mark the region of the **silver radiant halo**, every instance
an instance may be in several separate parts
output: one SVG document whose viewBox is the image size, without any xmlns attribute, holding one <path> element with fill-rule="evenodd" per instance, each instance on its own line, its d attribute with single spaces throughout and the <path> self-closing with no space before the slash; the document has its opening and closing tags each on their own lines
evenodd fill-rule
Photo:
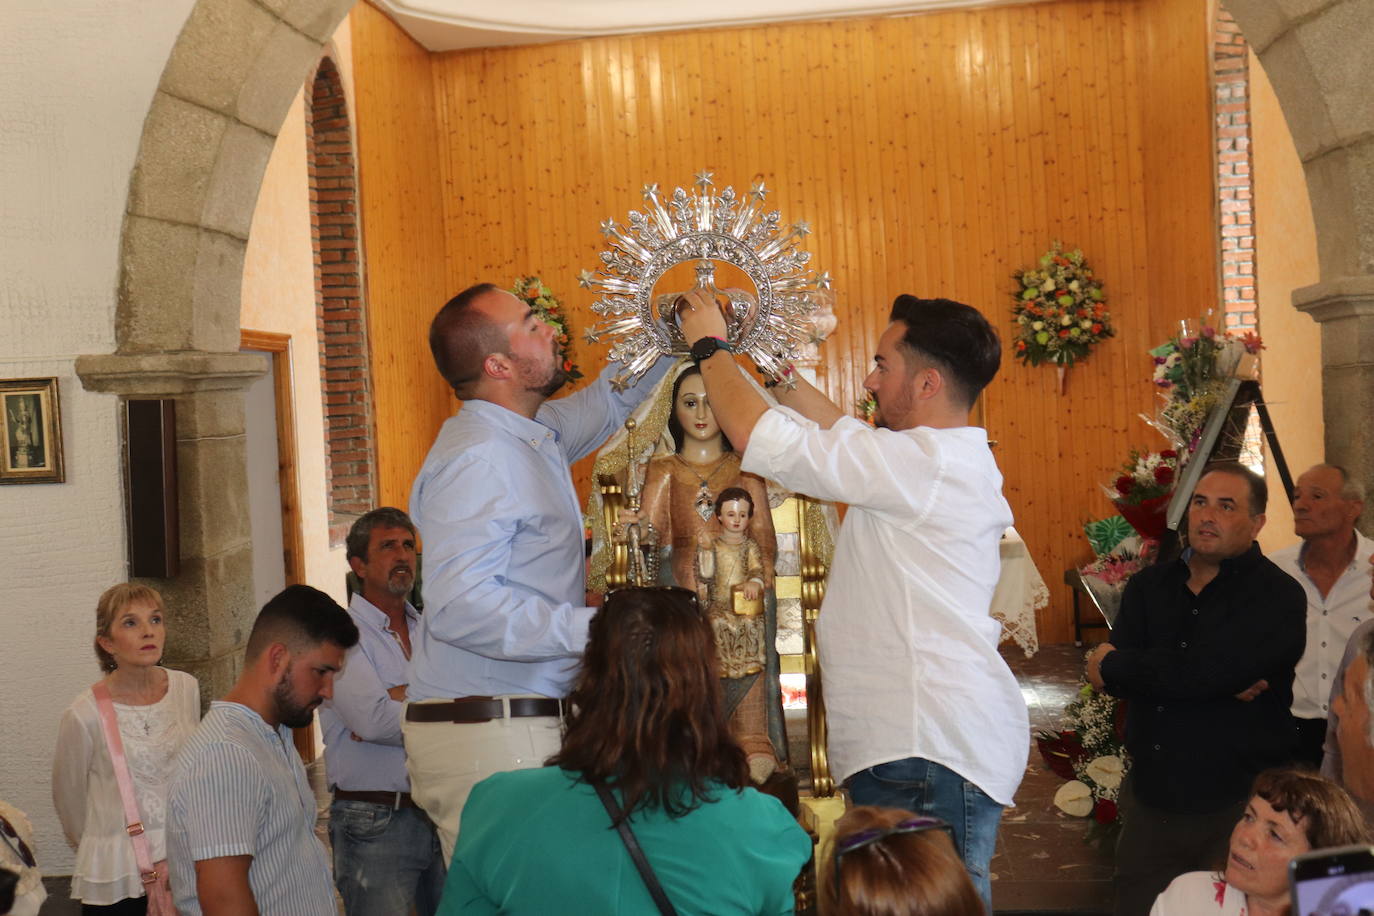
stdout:
<svg viewBox="0 0 1374 916">
<path fill-rule="evenodd" d="M 609 358 L 623 365 L 614 382 L 620 390 L 642 375 L 659 355 L 684 356 L 690 347 L 678 328 L 670 306 L 676 295 L 653 297 L 658 280 L 673 267 L 688 261 L 698 261 L 697 284 L 727 302 L 725 308 L 729 337 L 737 352 L 747 353 L 766 375 L 780 376 L 808 338 L 813 293 L 830 287 L 829 274 L 805 271 L 811 255 L 799 245 L 811 228 L 803 221 L 780 230 L 780 212 L 762 210 L 768 191 L 760 180 L 741 201 L 731 186 L 714 195 L 713 174 L 704 170 L 696 175 L 691 193 L 679 186 L 665 202 L 657 183 L 643 186 L 644 212 L 631 210 L 625 227 L 608 218 L 600 226 L 611 247 L 599 253 L 603 265 L 595 272 L 581 270 L 578 284 L 599 294 L 591 309 L 603 320 L 585 333 L 587 342 L 610 341 Z M 714 289 L 714 263 L 729 263 L 747 275 L 756 292 Z"/>
</svg>

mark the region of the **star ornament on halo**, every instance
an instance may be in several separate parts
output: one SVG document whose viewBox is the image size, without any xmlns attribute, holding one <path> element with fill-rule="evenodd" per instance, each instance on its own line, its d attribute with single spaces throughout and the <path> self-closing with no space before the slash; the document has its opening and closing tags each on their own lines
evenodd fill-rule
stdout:
<svg viewBox="0 0 1374 916">
<path fill-rule="evenodd" d="M 687 261 L 697 261 L 699 284 L 712 275 L 711 263 L 727 263 L 739 269 L 754 286 L 753 294 L 730 291 L 727 318 L 730 340 L 736 352 L 746 352 L 764 374 L 779 375 L 808 339 L 812 292 L 830 287 L 830 274 L 806 270 L 811 256 L 800 244 L 813 230 L 804 220 L 782 228 L 780 212 L 763 210 L 767 191 L 761 179 L 741 198 L 730 185 L 716 193 L 713 173 L 704 169 L 695 174 L 692 191 L 677 186 L 667 197 L 656 182 L 642 185 L 643 210 L 631 210 L 624 225 L 609 217 L 599 226 L 610 247 L 600 253 L 602 268 L 578 273 L 578 284 L 598 294 L 591 309 L 603 319 L 587 336 L 610 343 L 609 358 L 622 364 L 616 380 L 623 388 L 641 376 L 660 355 L 686 356 L 692 343 L 683 339 L 671 312 L 655 311 L 655 285 L 668 270 Z"/>
</svg>

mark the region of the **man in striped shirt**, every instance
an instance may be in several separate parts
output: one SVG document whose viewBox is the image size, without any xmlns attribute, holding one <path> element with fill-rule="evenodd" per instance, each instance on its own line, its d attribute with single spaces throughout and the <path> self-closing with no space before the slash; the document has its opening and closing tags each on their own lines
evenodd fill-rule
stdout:
<svg viewBox="0 0 1374 916">
<path fill-rule="evenodd" d="M 195 734 L 184 744 L 177 761 L 168 802 L 168 840 L 169 870 L 177 912 L 193 916 L 221 914 L 337 916 L 334 889 L 326 852 L 314 834 L 316 807 L 303 765 L 291 741 L 291 728 L 310 725 L 315 708 L 332 695 L 333 677 L 360 636 L 349 614 L 328 596 L 306 585 L 287 587 L 263 607 L 250 634 L 242 675 L 224 699 L 214 702 Z"/>
</svg>

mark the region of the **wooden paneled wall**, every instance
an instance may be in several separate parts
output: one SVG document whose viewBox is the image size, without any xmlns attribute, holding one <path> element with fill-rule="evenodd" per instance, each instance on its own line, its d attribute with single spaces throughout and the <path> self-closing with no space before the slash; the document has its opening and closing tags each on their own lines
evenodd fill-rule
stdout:
<svg viewBox="0 0 1374 916">
<path fill-rule="evenodd" d="M 368 331 L 373 382 L 379 505 L 407 506 L 411 483 L 441 422 L 454 410 L 454 399 L 435 373 L 427 342 L 428 325 L 435 311 L 449 297 L 443 220 L 445 191 L 440 172 L 443 146 L 437 123 L 431 55 L 374 8 L 361 2 L 352 11 L 360 200 Z"/>
<path fill-rule="evenodd" d="M 1053 369 L 1027 369 L 1009 357 L 985 397 L 988 421 L 1019 528 L 1053 593 L 1040 618 L 1042 642 L 1071 638 L 1064 569 L 1090 559 L 1080 524 L 1112 511 L 1100 489 L 1131 448 L 1163 445 L 1136 415 L 1155 408 L 1147 350 L 1178 322 L 1217 301 L 1205 5 L 1186 0 L 1078 0 L 971 11 L 600 39 L 435 55 L 431 62 L 440 160 L 427 202 L 378 186 L 392 170 L 415 177 L 423 131 L 397 125 L 414 139 L 384 144 L 393 161 L 369 153 L 378 123 L 370 105 L 419 107 L 427 85 L 375 87 L 402 74 L 395 64 L 379 75 L 366 68 L 399 41 L 394 25 L 363 7 L 355 18 L 368 267 L 373 278 L 397 249 L 417 207 L 431 226 L 434 206 L 443 205 L 447 293 L 482 279 L 505 284 L 521 273 L 540 273 L 569 304 L 576 329 L 588 325 L 591 297 L 573 281 L 578 270 L 598 266 L 599 222 L 639 206 L 642 184 L 686 185 L 703 166 L 740 191 L 762 178 L 786 221 L 809 220 L 814 265 L 833 274 L 840 327 L 825 346 L 827 389 L 840 404 L 853 404 L 895 293 L 951 296 L 981 308 L 1009 342 L 1012 270 L 1034 262 L 1054 238 L 1082 248 L 1105 283 L 1119 335 L 1069 375 L 1065 395 L 1056 395 Z M 382 438 L 383 454 L 396 450 L 395 469 L 418 458 L 448 410 L 425 414 L 417 405 L 399 443 Z M 415 358 L 418 342 L 381 331 L 372 342 Z M 600 366 L 605 349 L 578 342 L 577 359 L 586 370 Z M 406 328 L 428 319 L 443 297 L 404 296 L 425 308 Z"/>
</svg>

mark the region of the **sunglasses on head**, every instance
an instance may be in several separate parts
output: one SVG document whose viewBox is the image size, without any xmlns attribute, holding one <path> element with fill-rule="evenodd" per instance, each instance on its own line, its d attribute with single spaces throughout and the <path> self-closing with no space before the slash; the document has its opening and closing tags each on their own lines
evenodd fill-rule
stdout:
<svg viewBox="0 0 1374 916">
<path fill-rule="evenodd" d="M 36 867 L 36 860 L 28 844 L 20 837 L 11 823 L 4 817 L 0 815 L 0 834 L 5 838 L 6 842 L 17 854 L 23 863 L 28 867 Z"/>
<path fill-rule="evenodd" d="M 835 841 L 834 852 L 834 882 L 835 900 L 839 902 L 841 885 L 840 874 L 844 856 L 893 836 L 897 835 L 918 833 L 933 829 L 944 830 L 953 844 L 954 836 L 951 826 L 939 818 L 924 816 L 914 816 L 893 826 L 884 828 L 870 828 L 845 835 Z"/>
</svg>

